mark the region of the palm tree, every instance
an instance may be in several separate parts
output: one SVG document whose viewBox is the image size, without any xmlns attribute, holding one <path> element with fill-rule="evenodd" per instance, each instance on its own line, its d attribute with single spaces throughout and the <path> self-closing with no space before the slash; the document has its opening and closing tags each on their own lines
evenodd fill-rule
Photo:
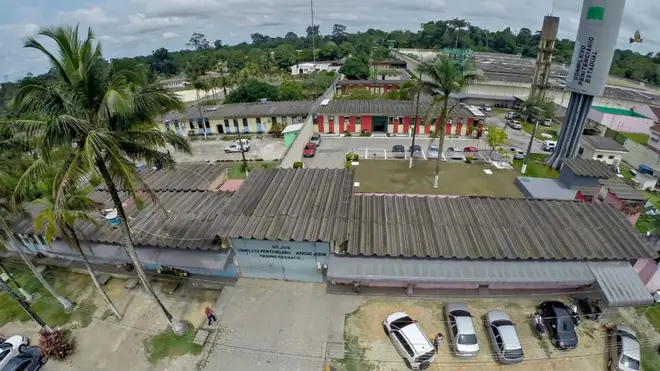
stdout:
<svg viewBox="0 0 660 371">
<path fill-rule="evenodd" d="M 111 299 L 102 287 L 95 273 L 81 247 L 79 238 L 75 229 L 75 224 L 80 221 L 96 224 L 94 219 L 88 213 L 102 209 L 103 205 L 97 203 L 87 196 L 94 190 L 93 186 L 71 189 L 65 194 L 59 196 L 66 198 L 61 203 L 61 207 L 56 207 L 57 185 L 53 183 L 56 178 L 51 181 L 47 180 L 37 185 L 41 193 L 41 197 L 32 202 L 39 207 L 40 211 L 35 220 L 36 230 L 41 230 L 45 225 L 45 236 L 47 241 L 53 241 L 55 237 L 59 236 L 80 256 L 94 284 L 118 320 L 122 320 L 122 316 Z"/>
<path fill-rule="evenodd" d="M 229 84 L 229 76 L 227 76 L 227 72 L 225 70 L 224 66 L 221 62 L 217 67 L 217 71 L 220 76 L 218 77 L 217 82 L 217 86 L 223 89 L 224 96 L 226 99 L 227 93 L 227 87 Z"/>
<path fill-rule="evenodd" d="M 48 85 L 36 83 L 25 85 L 18 90 L 12 102 L 17 111 L 29 119 L 13 120 L 14 129 L 37 140 L 37 147 L 45 163 L 53 164 L 53 149 L 68 145 L 73 147 L 57 175 L 57 188 L 54 199 L 56 211 L 64 208 L 65 194 L 78 187 L 78 180 L 89 174 L 98 174 L 102 177 L 119 217 L 123 245 L 135 267 L 138 277 L 148 293 L 152 296 L 176 334 L 185 333 L 185 327 L 173 317 L 157 296 L 138 258 L 129 223 L 119 195 L 120 189 L 142 206 L 138 191 L 142 191 L 158 204 L 158 197 L 143 181 L 135 165 L 137 161 L 153 162 L 158 161 L 166 168 L 175 165 L 171 155 L 158 150 L 171 145 L 176 150 L 191 154 L 191 148 L 186 139 L 169 131 L 160 131 L 154 118 L 171 111 L 182 110 L 184 106 L 179 97 L 159 86 L 147 83 L 146 70 L 131 61 L 114 61 L 109 64 L 103 60 L 100 45 L 96 42 L 91 28 L 84 39 L 79 39 L 78 27 L 57 27 L 40 31 L 38 35 L 45 37 L 56 44 L 55 54 L 34 38 L 28 38 L 24 47 L 38 50 L 46 56 L 55 72 L 56 81 Z M 20 182 L 29 183 L 44 173 L 36 165 L 24 174 Z"/>
<path fill-rule="evenodd" d="M 442 154 L 445 134 L 444 126 L 447 118 L 456 104 L 449 108 L 449 94 L 459 92 L 465 87 L 472 83 L 478 81 L 480 77 L 471 66 L 469 61 L 456 61 L 444 56 L 442 56 L 432 61 L 427 63 L 421 63 L 418 67 L 419 74 L 425 74 L 425 90 L 430 91 L 440 92 L 440 95 L 436 96 L 428 112 L 428 117 L 437 117 L 438 106 L 441 106 L 440 115 L 440 121 L 437 123 L 435 133 L 439 138 L 438 148 Z M 438 156 L 435 173 L 433 188 L 437 188 L 438 184 L 441 156 Z"/>
</svg>

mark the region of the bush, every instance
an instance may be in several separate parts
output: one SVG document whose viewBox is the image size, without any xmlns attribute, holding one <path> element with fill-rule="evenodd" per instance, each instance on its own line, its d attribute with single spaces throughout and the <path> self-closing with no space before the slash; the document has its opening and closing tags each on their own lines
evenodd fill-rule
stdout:
<svg viewBox="0 0 660 371">
<path fill-rule="evenodd" d="M 298 169 L 303 167 L 303 163 L 300 161 L 296 161 L 298 162 L 294 162 L 293 167 L 294 169 Z"/>
<path fill-rule="evenodd" d="M 261 158 L 255 158 L 254 161 L 258 162 L 262 162 L 265 161 Z"/>
<path fill-rule="evenodd" d="M 369 137 L 371 136 L 371 132 L 369 132 L 365 130 L 366 131 L 362 131 L 360 135 L 362 137 Z"/>
<path fill-rule="evenodd" d="M 353 161 L 358 161 L 360 156 L 358 156 L 360 155 L 356 153 L 354 154 L 353 155 Z"/>
<path fill-rule="evenodd" d="M 465 158 L 465 162 L 468 163 L 472 163 L 473 159 L 473 157 L 469 156 Z"/>
<path fill-rule="evenodd" d="M 350 132 L 346 131 L 344 131 L 344 135 L 347 137 L 351 137 L 352 136 Z"/>
<path fill-rule="evenodd" d="M 346 161 L 349 162 L 352 160 L 353 156 L 351 153 L 347 153 L 345 156 Z"/>
<path fill-rule="evenodd" d="M 351 163 L 350 161 L 346 161 L 345 164 L 345 169 L 350 169 L 351 167 Z"/>
<path fill-rule="evenodd" d="M 51 332 L 41 331 L 39 341 L 39 348 L 42 355 L 45 357 L 61 360 L 69 356 L 74 352 L 74 344 L 69 330 L 57 328 Z"/>
<path fill-rule="evenodd" d="M 429 134 L 432 138 L 433 137 L 435 136 L 435 132 L 434 130 L 430 130 Z"/>
</svg>

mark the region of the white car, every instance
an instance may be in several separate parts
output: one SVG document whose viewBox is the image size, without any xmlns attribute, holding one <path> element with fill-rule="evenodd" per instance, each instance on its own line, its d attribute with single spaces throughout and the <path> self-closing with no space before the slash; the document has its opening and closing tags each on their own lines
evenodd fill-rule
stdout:
<svg viewBox="0 0 660 371">
<path fill-rule="evenodd" d="M 433 346 L 419 326 L 417 322 L 411 318 L 404 312 L 397 312 L 389 315 L 384 321 L 383 326 L 385 333 L 389 336 L 397 351 L 403 358 L 407 367 L 417 370 L 425 370 L 429 368 L 431 363 L 435 358 L 436 354 Z"/>
<path fill-rule="evenodd" d="M 467 306 L 463 304 L 446 304 L 445 311 L 450 330 L 450 344 L 457 356 L 466 357 L 472 357 L 477 355 L 479 351 L 478 341 L 474 324 L 471 313 L 469 311 Z"/>
<path fill-rule="evenodd" d="M 464 151 L 460 148 L 450 147 L 447 149 L 450 159 L 455 160 L 464 160 L 465 158 Z"/>
<path fill-rule="evenodd" d="M 0 344 L 0 370 L 4 368 L 9 361 L 13 358 L 27 350 L 28 343 L 28 339 L 22 336 L 17 335 L 9 338 L 4 342 Z"/>
<path fill-rule="evenodd" d="M 430 144 L 427 149 L 427 158 L 430 159 L 437 159 L 439 155 L 439 149 L 437 145 L 435 144 Z"/>
<path fill-rule="evenodd" d="M 227 147 L 225 149 L 225 153 L 239 152 L 243 151 L 244 152 L 248 152 L 250 148 L 250 143 L 246 140 L 242 140 L 242 147 L 240 142 L 236 141 Z"/>
</svg>

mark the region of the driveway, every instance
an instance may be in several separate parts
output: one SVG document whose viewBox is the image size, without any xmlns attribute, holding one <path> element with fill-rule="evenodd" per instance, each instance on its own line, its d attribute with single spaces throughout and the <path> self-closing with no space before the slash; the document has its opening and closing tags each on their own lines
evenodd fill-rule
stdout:
<svg viewBox="0 0 660 371">
<path fill-rule="evenodd" d="M 522 130 L 515 130 L 506 126 L 504 117 L 500 114 L 494 113 L 492 116 L 486 119 L 486 124 L 489 125 L 505 129 L 509 137 L 507 144 L 514 147 L 520 148 L 526 151 L 528 146 L 531 135 Z M 532 145 L 532 153 L 543 153 L 550 154 L 541 149 L 541 145 L 539 141 L 535 140 Z"/>
<path fill-rule="evenodd" d="M 205 364 L 207 370 L 222 369 L 226 370 L 293 371 L 318 371 L 322 369 L 328 351 L 327 342 L 339 343 L 343 340 L 344 316 L 358 308 L 361 298 L 352 296 L 326 295 L 326 284 L 314 284 L 282 281 L 249 279 L 243 278 L 233 287 L 228 287 L 223 290 L 223 296 L 226 300 L 226 307 L 219 316 L 220 329 L 211 343 Z"/>
<path fill-rule="evenodd" d="M 240 153 L 224 153 L 225 148 L 231 144 L 231 141 L 227 141 L 215 139 L 204 140 L 203 138 L 190 142 L 193 150 L 193 155 L 191 156 L 176 152 L 172 148 L 170 150 L 176 162 L 198 162 L 224 160 L 230 160 L 237 161 L 243 159 Z M 260 158 L 266 161 L 280 160 L 285 151 L 285 147 L 281 138 L 277 138 L 264 136 L 260 139 L 250 139 L 251 146 L 250 151 L 245 153 L 247 159 L 251 159 Z"/>
</svg>

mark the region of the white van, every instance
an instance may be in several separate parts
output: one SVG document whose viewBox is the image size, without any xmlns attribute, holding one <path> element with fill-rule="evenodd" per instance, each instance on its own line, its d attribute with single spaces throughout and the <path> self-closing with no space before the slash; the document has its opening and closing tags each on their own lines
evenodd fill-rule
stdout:
<svg viewBox="0 0 660 371">
<path fill-rule="evenodd" d="M 543 142 L 542 143 L 542 150 L 550 152 L 552 152 L 555 150 L 557 143 L 556 141 L 551 141 L 547 140 Z"/>
</svg>

